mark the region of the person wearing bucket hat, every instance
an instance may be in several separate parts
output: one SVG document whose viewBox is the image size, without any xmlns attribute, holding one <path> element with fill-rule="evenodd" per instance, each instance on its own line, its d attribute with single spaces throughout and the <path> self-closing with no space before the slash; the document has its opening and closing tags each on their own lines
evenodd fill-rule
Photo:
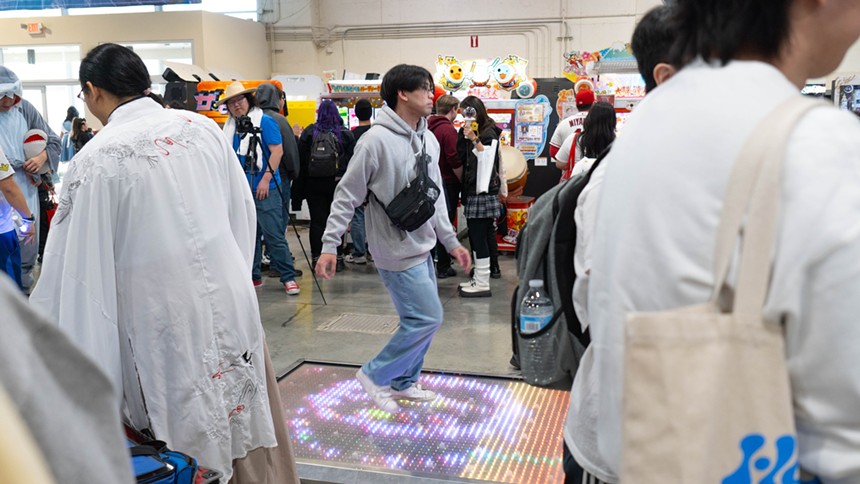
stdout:
<svg viewBox="0 0 860 484">
<path fill-rule="evenodd" d="M 232 145 L 245 172 L 249 187 L 254 195 L 257 217 L 257 228 L 256 243 L 251 277 L 256 288 L 262 285 L 261 263 L 262 257 L 261 237 L 265 237 L 272 268 L 280 273 L 280 281 L 287 295 L 297 295 L 301 292 L 296 280 L 294 262 L 285 238 L 286 227 L 281 192 L 289 198 L 289 182 L 282 181 L 279 171 L 279 166 L 283 156 L 283 139 L 278 123 L 260 108 L 254 94 L 257 88 L 246 88 L 238 80 L 228 85 L 222 97 L 215 106 L 225 105 L 229 116 L 223 128 L 224 134 Z M 257 143 L 251 143 L 254 135 L 247 130 L 248 124 L 260 130 Z M 256 152 L 248 156 L 253 144 Z"/>
<path fill-rule="evenodd" d="M 579 88 L 576 97 L 576 105 L 578 112 L 560 121 L 551 138 L 550 145 L 550 156 L 554 158 L 564 142 L 569 137 L 582 130 L 584 121 L 595 100 L 594 92 L 589 85 L 581 85 L 578 83 Z"/>
<path fill-rule="evenodd" d="M 49 169 L 56 172 L 61 148 L 61 140 L 50 128 L 34 106 L 22 98 L 23 92 L 21 81 L 13 71 L 4 66 L 0 66 L 0 146 L 15 171 L 14 178 L 25 197 L 29 208 L 36 217 L 37 236 L 34 240 L 26 241 L 21 245 L 21 258 L 22 282 L 25 292 L 29 293 L 34 281 L 32 273 L 38 254 L 39 201 L 38 186 L 42 182 L 39 173 Z M 26 132 L 37 128 L 47 133 L 47 142 L 44 150 L 31 157 L 25 155 L 24 145 Z"/>
</svg>

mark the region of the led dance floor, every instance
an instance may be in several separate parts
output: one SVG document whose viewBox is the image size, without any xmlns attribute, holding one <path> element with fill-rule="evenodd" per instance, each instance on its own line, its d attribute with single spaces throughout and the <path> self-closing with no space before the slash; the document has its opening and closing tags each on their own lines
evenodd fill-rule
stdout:
<svg viewBox="0 0 860 484">
<path fill-rule="evenodd" d="M 281 378 L 279 386 L 296 457 L 299 462 L 331 466 L 355 468 L 431 478 L 516 483 L 558 483 L 563 481 L 562 460 L 562 429 L 568 406 L 569 392 L 536 388 L 518 380 L 425 372 L 420 379 L 423 386 L 438 393 L 440 397 L 431 403 L 401 402 L 402 410 L 395 416 L 377 408 L 354 377 L 357 367 L 305 362 Z"/>
</svg>

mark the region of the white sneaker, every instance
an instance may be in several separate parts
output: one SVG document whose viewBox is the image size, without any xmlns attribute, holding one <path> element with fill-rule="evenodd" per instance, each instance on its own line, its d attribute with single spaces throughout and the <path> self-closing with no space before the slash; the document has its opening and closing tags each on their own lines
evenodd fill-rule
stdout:
<svg viewBox="0 0 860 484">
<path fill-rule="evenodd" d="M 423 388 L 420 383 L 416 383 L 411 386 L 403 390 L 397 390 L 391 389 L 391 397 L 396 400 L 402 399 L 403 400 L 408 400 L 420 402 L 431 402 L 437 398 L 437 394 L 435 392 Z"/>
<path fill-rule="evenodd" d="M 367 257 L 365 256 L 361 256 L 355 257 L 351 254 L 346 256 L 344 260 L 349 263 L 357 264 L 360 265 L 367 264 Z"/>
<path fill-rule="evenodd" d="M 399 412 L 400 407 L 392 397 L 392 391 L 390 387 L 377 385 L 360 369 L 356 372 L 356 377 L 363 388 L 369 395 L 377 406 L 381 409 L 389 413 L 395 414 Z"/>
</svg>

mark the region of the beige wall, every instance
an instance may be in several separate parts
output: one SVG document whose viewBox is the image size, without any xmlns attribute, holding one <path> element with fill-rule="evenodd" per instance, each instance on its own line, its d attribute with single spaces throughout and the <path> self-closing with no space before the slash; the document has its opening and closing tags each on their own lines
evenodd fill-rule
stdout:
<svg viewBox="0 0 860 484">
<path fill-rule="evenodd" d="M 265 26 L 260 23 L 208 12 L 202 12 L 202 36 L 204 47 L 201 60 L 194 63 L 209 68 L 232 73 L 234 78 L 241 79 L 269 79 L 272 71 L 271 65 L 270 48 L 266 39 Z"/>
<path fill-rule="evenodd" d="M 462 58 L 473 58 L 513 53 L 526 57 L 530 62 L 528 72 L 533 77 L 559 77 L 565 64 L 562 53 L 568 50 L 595 50 L 605 48 L 617 41 L 628 42 L 638 18 L 663 0 L 473 0 L 466 2 L 458 0 L 310 0 L 297 2 L 292 0 L 274 0 L 267 3 L 274 11 L 260 19 L 274 24 L 275 38 L 272 65 L 273 73 L 321 75 L 323 70 L 384 73 L 387 68 L 402 62 L 420 65 L 434 71 L 436 54 L 453 55 Z M 441 29 L 425 38 L 414 37 L 410 39 L 387 38 L 400 27 L 406 32 L 424 26 L 457 24 L 457 33 Z M 828 80 L 841 73 L 860 73 L 860 41 L 849 52 L 844 62 Z M 539 19 L 544 27 L 509 26 L 507 34 L 489 33 L 487 26 L 477 25 L 486 21 L 521 23 Z M 471 49 L 469 35 L 479 35 L 479 48 Z M 376 38 L 360 39 L 354 37 L 360 33 Z"/>
<path fill-rule="evenodd" d="M 529 59 L 528 73 L 533 77 L 559 77 L 565 64 L 562 54 L 568 50 L 595 50 L 609 47 L 616 41 L 628 42 L 637 19 L 662 0 L 475 0 L 465 3 L 461 0 L 350 0 L 318 0 L 307 3 L 282 0 L 263 20 L 274 23 L 275 52 L 272 63 L 274 72 L 290 74 L 306 73 L 320 75 L 325 70 L 383 73 L 393 65 L 404 62 L 423 66 L 433 71 L 437 54 L 452 55 L 466 59 L 516 54 Z M 479 48 L 470 48 L 470 35 L 479 35 Z"/>
<path fill-rule="evenodd" d="M 195 61 L 203 57 L 204 44 L 202 40 L 202 17 L 200 12 L 181 12 L 159 13 L 146 13 L 110 15 L 76 16 L 12 19 L 0 19 L 0 46 L 76 44 L 80 46 L 82 57 L 89 50 L 103 42 L 113 42 L 182 41 L 192 41 L 194 48 L 193 56 Z M 38 35 L 29 35 L 19 25 L 26 22 L 42 22 L 45 27 L 45 33 Z"/>
</svg>

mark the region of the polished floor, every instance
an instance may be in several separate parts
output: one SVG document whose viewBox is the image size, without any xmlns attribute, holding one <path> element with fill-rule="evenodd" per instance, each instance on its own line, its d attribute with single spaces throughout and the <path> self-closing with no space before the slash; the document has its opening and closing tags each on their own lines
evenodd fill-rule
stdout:
<svg viewBox="0 0 860 484">
<path fill-rule="evenodd" d="M 296 280 L 302 288 L 299 296 L 287 296 L 277 278 L 264 278 L 264 285 L 257 289 L 263 323 L 275 370 L 280 376 L 304 361 L 331 362 L 352 365 L 361 365 L 377 354 L 389 338 L 390 334 L 372 334 L 364 332 L 333 332 L 320 330 L 344 314 L 396 316 L 395 308 L 372 262 L 365 265 L 346 264 L 346 268 L 329 281 L 319 281 L 327 303 L 323 302 L 297 240 L 295 230 L 291 227 L 288 232 L 288 242 L 296 260 L 296 267 L 304 271 L 304 275 Z M 460 269 L 457 276 L 438 281 L 439 294 L 444 310 L 445 319 L 426 356 L 424 369 L 457 374 L 485 375 L 519 378 L 519 372 L 511 366 L 510 300 L 516 284 L 515 260 L 512 254 L 504 254 L 499 258 L 503 278 L 491 280 L 492 297 L 472 299 L 458 297 L 458 284 L 467 279 Z M 477 475 L 446 480 L 440 474 L 429 479 L 414 475 L 407 479 L 403 474 L 374 474 L 370 477 L 352 469 L 348 462 L 341 462 L 339 467 L 320 466 L 301 458 L 298 448 L 300 474 L 305 482 L 361 483 L 366 482 L 416 483 L 463 482 L 489 482 Z M 549 414 L 562 419 L 566 411 L 566 405 L 553 405 Z M 355 381 L 345 373 L 336 384 L 348 388 Z M 298 226 L 299 234 L 307 251 L 307 227 Z M 496 482 L 517 482 L 518 477 L 500 476 Z M 556 482 L 559 478 L 543 476 L 540 482 Z M 547 399 L 558 403 L 559 396 L 547 394 Z M 285 406 L 300 406 L 285 398 Z M 561 464 L 553 464 L 551 472 L 557 472 Z M 551 440 L 540 439 L 543 445 L 550 445 Z M 285 408 L 287 415 L 297 409 Z M 366 405 L 372 405 L 368 397 Z"/>
<path fill-rule="evenodd" d="M 340 483 L 380 482 L 379 476 L 387 476 L 394 482 L 427 482 L 544 483 L 562 483 L 562 431 L 570 392 L 533 387 L 518 379 L 472 376 L 424 371 L 421 384 L 439 395 L 431 402 L 401 402 L 401 411 L 394 415 L 376 408 L 355 378 L 356 366 L 304 363 L 286 375 L 278 384 L 284 408 L 285 421 L 291 435 L 300 475 Z"/>
<path fill-rule="evenodd" d="M 324 332 L 316 328 L 346 313 L 396 316 L 395 308 L 372 262 L 365 265 L 346 264 L 346 269 L 329 281 L 319 281 L 326 300 L 325 305 L 314 283 L 308 263 L 304 259 L 292 226 L 287 239 L 298 267 L 305 274 L 297 280 L 302 290 L 299 296 L 287 296 L 277 278 L 264 278 L 264 285 L 257 289 L 263 323 L 274 367 L 280 375 L 299 360 L 310 360 L 362 364 L 374 356 L 388 340 L 389 335 L 352 332 Z M 504 376 L 517 375 L 517 371 L 509 364 L 511 353 L 510 318 L 510 299 L 516 284 L 515 260 L 512 255 L 500 256 L 502 278 L 491 280 L 492 298 L 465 299 L 458 296 L 456 287 L 467 278 L 458 270 L 459 276 L 438 281 L 439 295 L 443 304 L 445 319 L 426 356 L 425 368 L 429 369 Z M 298 226 L 304 247 L 309 251 L 306 227 Z"/>
</svg>

